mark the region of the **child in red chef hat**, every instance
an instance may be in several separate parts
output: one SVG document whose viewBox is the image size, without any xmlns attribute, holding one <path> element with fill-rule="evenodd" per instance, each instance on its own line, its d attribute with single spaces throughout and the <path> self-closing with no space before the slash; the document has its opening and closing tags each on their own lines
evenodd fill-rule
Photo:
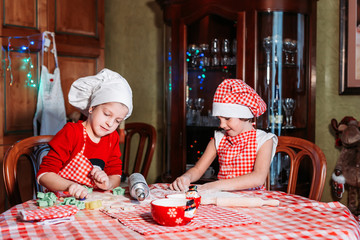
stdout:
<svg viewBox="0 0 360 240">
<path fill-rule="evenodd" d="M 120 157 L 119 135 L 116 130 L 121 122 L 130 116 L 133 108 L 132 99 L 132 91 L 127 81 L 117 73 L 107 69 L 103 69 L 97 75 L 80 78 L 73 83 L 69 92 L 69 103 L 80 110 L 87 116 L 86 121 L 79 121 L 76 123 L 68 122 L 54 137 L 49 144 L 51 148 L 47 156 L 44 157 L 39 169 L 37 176 L 37 181 L 48 190 L 53 191 L 67 191 L 71 195 L 77 198 L 82 198 L 86 197 L 88 192 L 85 186 L 97 188 L 104 190 L 110 190 L 120 185 L 122 170 L 122 163 Z"/>
<path fill-rule="evenodd" d="M 278 141 L 276 135 L 259 130 L 254 129 L 253 117 L 258 117 L 266 111 L 266 104 L 256 92 L 242 80 L 236 79 L 225 79 L 218 87 L 215 93 L 213 101 L 213 116 L 219 117 L 220 123 L 221 131 L 215 131 L 214 138 L 210 140 L 204 153 L 194 167 L 175 180 L 169 187 L 174 190 L 183 191 L 188 189 L 190 183 L 195 182 L 202 176 L 217 156 L 219 160 L 219 167 L 218 180 L 197 186 L 199 191 L 214 190 L 223 190 L 264 189 L 264 185 L 270 166 L 271 161 L 274 155 Z"/>
</svg>

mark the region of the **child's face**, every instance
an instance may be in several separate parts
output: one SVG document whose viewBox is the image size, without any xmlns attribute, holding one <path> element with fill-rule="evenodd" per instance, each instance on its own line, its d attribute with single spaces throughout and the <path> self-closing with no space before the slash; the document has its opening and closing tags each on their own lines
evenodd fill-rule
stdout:
<svg viewBox="0 0 360 240">
<path fill-rule="evenodd" d="M 99 137 L 100 138 L 111 133 L 117 129 L 119 125 L 124 119 L 128 112 L 128 108 L 124 105 L 120 103 L 115 102 L 111 102 L 92 107 L 88 110 L 91 111 L 88 119 L 93 133 L 95 137 Z"/>
<path fill-rule="evenodd" d="M 243 132 L 248 131 L 252 129 L 252 125 L 251 122 L 242 120 L 238 118 L 233 118 L 221 117 L 222 116 L 218 117 L 220 121 L 220 128 L 224 129 L 229 136 L 236 136 Z"/>
</svg>

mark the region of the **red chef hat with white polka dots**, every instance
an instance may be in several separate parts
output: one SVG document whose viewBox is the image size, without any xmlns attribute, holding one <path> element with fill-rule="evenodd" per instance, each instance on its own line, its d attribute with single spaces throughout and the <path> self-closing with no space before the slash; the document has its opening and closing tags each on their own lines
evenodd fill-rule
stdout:
<svg viewBox="0 0 360 240">
<path fill-rule="evenodd" d="M 266 103 L 262 99 L 255 91 L 255 90 L 239 79 L 225 79 L 218 87 L 215 93 L 213 101 L 213 116 L 217 116 L 239 118 L 249 118 L 258 117 L 263 114 L 266 110 Z"/>
</svg>

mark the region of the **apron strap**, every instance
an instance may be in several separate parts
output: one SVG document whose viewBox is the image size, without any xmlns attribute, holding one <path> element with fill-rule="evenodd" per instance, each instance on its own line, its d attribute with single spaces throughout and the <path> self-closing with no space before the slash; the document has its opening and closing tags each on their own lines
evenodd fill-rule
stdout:
<svg viewBox="0 0 360 240">
<path fill-rule="evenodd" d="M 85 147 L 86 143 L 87 136 L 86 129 L 87 128 L 83 127 L 83 134 L 84 140 L 84 144 L 81 151 L 81 154 L 84 154 Z"/>
<path fill-rule="evenodd" d="M 45 52 L 47 52 L 49 47 L 51 43 L 51 40 L 50 40 L 48 35 L 50 35 L 52 39 L 53 44 L 53 48 L 49 51 L 54 54 L 55 65 L 56 69 L 58 66 L 58 62 L 56 46 L 55 39 L 55 34 L 54 32 L 44 31 L 42 34 L 42 41 L 41 58 L 41 65 L 43 65 L 44 53 Z"/>
</svg>

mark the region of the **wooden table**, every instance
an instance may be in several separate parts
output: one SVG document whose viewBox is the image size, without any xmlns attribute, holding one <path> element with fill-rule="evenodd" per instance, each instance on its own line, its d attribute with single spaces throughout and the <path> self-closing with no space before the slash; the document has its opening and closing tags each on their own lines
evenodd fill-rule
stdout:
<svg viewBox="0 0 360 240">
<path fill-rule="evenodd" d="M 264 199 L 277 199 L 281 202 L 279 207 L 239 208 L 226 208 L 225 210 L 250 219 L 254 222 L 228 227 L 218 227 L 222 224 L 220 220 L 221 216 L 215 213 L 207 219 L 211 223 L 220 224 L 217 228 L 203 226 L 195 230 L 187 228 L 187 231 L 181 232 L 185 227 L 178 232 L 173 232 L 171 227 L 166 228 L 167 233 L 160 233 L 149 235 L 142 234 L 124 225 L 117 219 L 109 216 L 98 210 L 80 210 L 76 215 L 74 221 L 55 225 L 42 225 L 35 223 L 19 221 L 18 214 L 20 210 L 29 210 L 38 208 L 33 200 L 16 206 L 0 215 L 0 239 L 7 239 L 34 238 L 41 239 L 360 239 L 360 231 L 359 224 L 355 218 L 345 206 L 338 202 L 322 203 L 299 196 L 276 191 L 240 191 L 236 193 L 245 197 L 260 197 Z M 152 199 L 161 198 L 173 192 L 167 189 L 168 184 L 153 184 L 151 188 L 151 195 L 147 202 L 141 203 L 138 208 L 149 209 L 148 202 Z M 192 223 L 196 222 L 196 217 L 200 217 L 202 210 L 220 208 L 212 205 L 204 205 L 199 208 Z M 152 222 L 151 218 L 140 224 L 143 231 L 146 224 L 156 230 L 158 225 Z M 135 212 L 129 215 L 135 219 L 138 217 Z M 143 212 L 141 217 L 145 215 L 149 216 L 150 212 Z M 129 225 L 129 221 L 123 222 Z"/>
</svg>

